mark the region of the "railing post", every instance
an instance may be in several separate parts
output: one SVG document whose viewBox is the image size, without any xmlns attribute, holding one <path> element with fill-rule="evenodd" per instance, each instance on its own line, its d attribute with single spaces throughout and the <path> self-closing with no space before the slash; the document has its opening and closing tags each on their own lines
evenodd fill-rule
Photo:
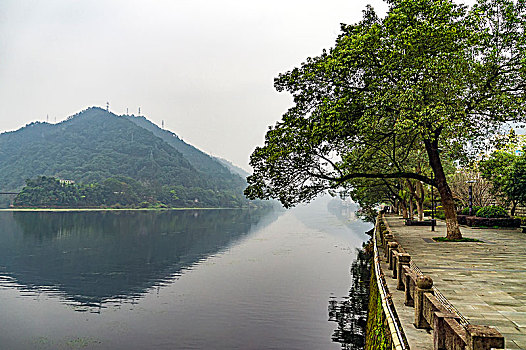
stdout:
<svg viewBox="0 0 526 350">
<path fill-rule="evenodd" d="M 417 278 L 414 296 L 415 319 L 414 323 L 416 328 L 424 328 L 428 329 L 432 326 L 425 320 L 423 306 L 424 308 L 424 293 L 429 293 L 434 294 L 432 287 L 433 286 L 433 282 L 431 278 L 427 276 L 420 276 Z"/>
<path fill-rule="evenodd" d="M 388 255 L 388 246 L 390 242 L 394 241 L 394 236 L 391 234 L 388 234 L 384 235 L 383 250 L 384 248 L 384 257 L 387 257 Z"/>
<path fill-rule="evenodd" d="M 396 279 L 397 277 L 397 289 L 400 290 L 404 290 L 404 274 L 403 267 L 405 266 L 409 266 L 411 258 L 410 254 L 404 253 L 399 253 L 398 255 L 397 270 Z"/>
<path fill-rule="evenodd" d="M 398 264 L 400 252 L 396 251 L 393 252 L 392 261 L 393 267 L 392 272 L 393 270 L 392 277 L 393 279 L 397 279 Z"/>
<path fill-rule="evenodd" d="M 498 349 L 503 349 L 505 345 L 504 337 L 495 329 L 487 326 L 475 325 L 466 325 L 467 335 L 467 346 L 466 350 L 489 350 L 493 348 Z"/>
<path fill-rule="evenodd" d="M 393 253 L 394 251 L 398 251 L 398 243 L 396 242 L 390 242 L 388 246 L 388 261 L 389 269 L 392 270 L 393 270 Z"/>
<path fill-rule="evenodd" d="M 434 350 L 446 350 L 446 340 L 445 319 L 450 318 L 460 321 L 460 317 L 452 313 L 434 312 L 433 323 L 433 332 Z"/>
<path fill-rule="evenodd" d="M 405 286 L 404 291 L 404 305 L 412 307 L 414 307 L 414 301 L 411 295 L 411 283 L 412 277 L 410 274 L 406 274 L 404 282 Z"/>
</svg>

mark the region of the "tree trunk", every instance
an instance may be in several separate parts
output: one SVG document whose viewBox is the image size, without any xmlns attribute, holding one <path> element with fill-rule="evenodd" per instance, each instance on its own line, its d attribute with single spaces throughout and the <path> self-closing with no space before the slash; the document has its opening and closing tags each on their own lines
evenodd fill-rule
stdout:
<svg viewBox="0 0 526 350">
<path fill-rule="evenodd" d="M 414 210 L 413 200 L 412 197 L 410 197 L 409 202 L 409 214 L 410 212 L 409 217 L 412 221 L 413 220 L 413 216 Z"/>
<path fill-rule="evenodd" d="M 423 203 L 422 203 L 418 200 L 416 201 L 418 216 L 418 221 L 422 221 L 424 220 Z"/>
<path fill-rule="evenodd" d="M 418 194 L 416 197 L 417 208 L 418 214 L 418 220 L 423 222 L 424 218 L 424 197 L 425 199 L 424 189 L 422 183 L 419 181 L 417 181 L 416 184 Z"/>
<path fill-rule="evenodd" d="M 458 223 L 457 218 L 454 200 L 451 190 L 447 182 L 441 161 L 438 149 L 438 143 L 437 139 L 432 141 L 427 139 L 424 141 L 430 164 L 431 167 L 435 176 L 436 186 L 440 195 L 442 206 L 444 210 L 446 221 L 446 228 L 447 232 L 446 237 L 448 239 L 461 239 L 462 237 Z"/>
<path fill-rule="evenodd" d="M 402 211 L 402 215 L 404 219 L 407 219 L 408 218 L 408 214 L 407 207 L 404 201 L 401 201 L 400 204 Z"/>
<path fill-rule="evenodd" d="M 515 214 L 517 203 L 516 201 L 512 201 L 512 203 L 510 204 L 512 204 L 510 212 L 510 216 L 513 217 L 515 216 Z"/>
<path fill-rule="evenodd" d="M 418 217 L 418 221 L 423 221 L 424 219 L 423 204 L 425 195 L 424 194 L 424 190 L 421 181 L 417 180 L 416 179 L 414 187 L 413 184 L 412 180 L 406 179 L 412 198 L 414 196 L 417 209 Z M 420 173 L 420 170 L 418 170 L 418 173 Z"/>
</svg>

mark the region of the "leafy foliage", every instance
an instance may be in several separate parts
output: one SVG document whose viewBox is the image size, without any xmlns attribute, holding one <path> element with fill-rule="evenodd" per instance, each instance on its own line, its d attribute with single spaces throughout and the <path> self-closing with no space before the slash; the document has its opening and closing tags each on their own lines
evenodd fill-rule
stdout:
<svg viewBox="0 0 526 350">
<path fill-rule="evenodd" d="M 472 208 L 473 214 L 476 214 L 482 207 L 473 205 Z M 462 215 L 469 215 L 469 207 L 465 207 L 467 208 L 463 208 L 461 212 Z"/>
<path fill-rule="evenodd" d="M 512 179 L 512 167 L 518 156 L 513 153 L 501 151 L 493 151 L 489 157 L 479 162 L 479 168 L 482 176 L 493 184 L 493 194 L 508 203 L 516 200 L 516 199 L 512 192 L 506 191 L 509 189 L 508 185 Z"/>
<path fill-rule="evenodd" d="M 517 157 L 514 162 L 510 165 L 509 170 L 507 181 L 503 187 L 503 191 L 511 198 L 515 200 L 520 203 L 526 203 L 526 154 L 523 152 L 521 156 Z"/>
</svg>

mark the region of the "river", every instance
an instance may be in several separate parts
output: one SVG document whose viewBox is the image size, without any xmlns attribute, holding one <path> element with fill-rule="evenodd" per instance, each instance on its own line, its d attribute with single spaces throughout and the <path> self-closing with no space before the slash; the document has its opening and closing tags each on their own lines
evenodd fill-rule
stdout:
<svg viewBox="0 0 526 350">
<path fill-rule="evenodd" d="M 348 296 L 351 282 L 349 269 L 371 226 L 353 216 L 354 207 L 337 200 L 322 199 L 290 210 L 212 210 L 93 212 L 0 212 L 0 348 L 5 349 L 311 349 L 340 349 L 342 345 L 331 340 L 338 324 L 328 321 L 328 302 Z"/>
</svg>

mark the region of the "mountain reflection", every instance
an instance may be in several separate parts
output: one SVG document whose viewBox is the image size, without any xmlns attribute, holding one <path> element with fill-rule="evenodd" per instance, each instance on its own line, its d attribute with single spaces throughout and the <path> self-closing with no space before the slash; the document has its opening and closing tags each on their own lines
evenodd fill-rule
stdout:
<svg viewBox="0 0 526 350">
<path fill-rule="evenodd" d="M 102 306 L 104 302 L 126 299 L 132 299 L 155 287 L 175 279 L 198 262 L 228 247 L 235 241 L 250 232 L 257 225 L 266 225 L 277 217 L 268 210 L 198 210 L 147 212 L 0 212 L 0 284 L 13 279 L 21 289 L 37 291 L 46 290 L 61 294 L 68 300 L 87 306 Z"/>
</svg>

